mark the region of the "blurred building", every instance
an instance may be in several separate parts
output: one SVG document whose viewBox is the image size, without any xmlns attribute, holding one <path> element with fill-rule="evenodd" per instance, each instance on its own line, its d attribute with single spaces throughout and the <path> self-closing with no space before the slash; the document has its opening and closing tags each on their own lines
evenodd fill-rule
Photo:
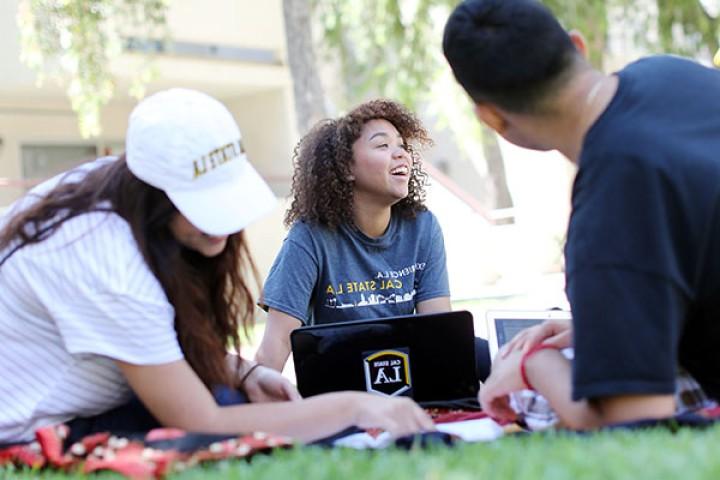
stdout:
<svg viewBox="0 0 720 480">
<path fill-rule="evenodd" d="M 148 86 L 148 93 L 171 87 L 187 87 L 204 91 L 218 98 L 231 110 L 240 126 L 250 159 L 279 195 L 286 196 L 290 172 L 289 154 L 295 142 L 294 117 L 291 78 L 286 58 L 281 1 L 257 2 L 249 0 L 205 0 L 200 9 L 197 1 L 177 0 L 172 3 L 168 19 L 173 48 L 155 55 L 154 64 L 160 75 Z M 84 160 L 105 154 L 117 154 L 123 151 L 128 116 L 137 101 L 128 95 L 132 71 L 145 51 L 156 51 L 159 45 L 145 38 L 130 38 L 127 52 L 111 67 L 118 80 L 114 99 L 102 110 L 102 133 L 98 138 L 84 139 L 79 134 L 76 117 L 66 96 L 64 87 L 48 80 L 38 89 L 34 73 L 19 61 L 20 45 L 16 20 L 18 1 L 0 1 L 0 27 L 5 41 L 0 46 L 0 64 L 2 68 L 0 79 L 0 210 L 21 194 L 29 187 Z M 259 242 L 258 260 L 263 268 L 282 239 Z M 266 236 L 266 229 L 258 224 L 258 235 Z M 279 214 L 267 222 L 278 221 Z"/>
<path fill-rule="evenodd" d="M 79 135 L 76 115 L 71 109 L 64 87 L 48 80 L 38 89 L 34 73 L 20 62 L 19 32 L 16 23 L 18 0 L 0 1 L 0 30 L 5 40 L 0 46 L 0 211 L 35 183 L 99 155 L 122 153 L 128 116 L 137 101 L 127 94 L 133 72 L 145 52 L 156 52 L 153 61 L 159 75 L 148 87 L 148 93 L 171 87 L 195 88 L 213 95 L 230 108 L 241 129 L 250 159 L 281 200 L 273 214 L 251 226 L 246 232 L 263 279 L 286 233 L 282 221 L 292 170 L 291 153 L 297 139 L 291 76 L 286 57 L 282 4 L 280 0 L 258 2 L 249 0 L 173 0 L 167 20 L 173 45 L 162 52 L 158 43 L 142 37 L 129 38 L 127 51 L 111 67 L 118 81 L 114 98 L 101 112 L 102 135 L 86 140 Z M 558 247 L 555 232 L 563 230 L 567 212 L 567 172 L 561 161 L 534 167 L 533 160 L 526 160 L 526 152 L 504 148 L 510 183 L 514 178 L 524 193 L 516 198 L 514 226 L 492 226 L 491 217 L 478 202 L 458 185 L 473 184 L 476 174 L 456 163 L 457 151 L 450 140 L 438 135 L 436 147 L 428 153 L 431 177 L 428 202 L 444 228 L 451 285 L 454 299 L 490 296 L 516 296 L 531 288 L 524 284 L 534 282 L 535 273 L 556 269 Z M 561 221 L 549 229 L 544 213 Z M 559 188 L 548 182 L 548 174 L 560 179 Z"/>
</svg>

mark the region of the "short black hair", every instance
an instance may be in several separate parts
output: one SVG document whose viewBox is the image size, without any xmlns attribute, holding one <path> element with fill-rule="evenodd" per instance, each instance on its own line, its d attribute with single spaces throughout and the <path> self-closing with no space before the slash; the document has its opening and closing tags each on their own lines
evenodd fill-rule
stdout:
<svg viewBox="0 0 720 480">
<path fill-rule="evenodd" d="M 489 102 L 511 111 L 520 112 L 530 112 L 540 109 L 543 98 L 560 85 L 578 57 L 578 52 L 567 33 L 549 9 L 536 0 L 465 0 L 455 8 L 444 29 L 443 50 L 457 80 L 476 103 Z"/>
</svg>

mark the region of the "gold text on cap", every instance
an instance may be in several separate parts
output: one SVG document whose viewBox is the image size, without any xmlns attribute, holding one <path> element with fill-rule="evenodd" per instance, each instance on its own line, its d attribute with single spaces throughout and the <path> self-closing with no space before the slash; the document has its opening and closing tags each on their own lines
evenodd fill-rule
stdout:
<svg viewBox="0 0 720 480">
<path fill-rule="evenodd" d="M 221 165 L 237 158 L 246 152 L 240 138 L 238 140 L 217 148 L 213 150 L 193 161 L 194 174 L 192 179 L 196 179 Z"/>
</svg>

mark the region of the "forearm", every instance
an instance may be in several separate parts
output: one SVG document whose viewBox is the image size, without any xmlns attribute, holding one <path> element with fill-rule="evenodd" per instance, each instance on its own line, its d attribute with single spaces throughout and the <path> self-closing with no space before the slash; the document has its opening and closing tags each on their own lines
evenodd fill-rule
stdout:
<svg viewBox="0 0 720 480">
<path fill-rule="evenodd" d="M 255 360 L 258 363 L 278 371 L 282 371 L 289 356 L 291 349 L 289 341 L 289 336 L 285 337 L 265 335 L 256 353 Z"/>
<path fill-rule="evenodd" d="M 127 379 L 131 387 L 155 418 L 164 426 L 197 432 L 233 434 L 261 431 L 286 435 L 303 440 L 309 440 L 333 433 L 352 424 L 361 406 L 360 400 L 367 401 L 357 393 L 340 393 L 324 395 L 301 401 L 248 404 L 224 407 L 218 406 L 212 395 L 185 361 L 155 366 L 140 366 L 117 361 L 118 365 Z M 247 366 L 250 362 L 242 362 Z"/>
<path fill-rule="evenodd" d="M 228 386 L 236 388 L 240 387 L 241 382 L 247 375 L 252 367 L 258 363 L 256 360 L 249 360 L 233 353 L 228 353 L 226 357 L 226 364 L 228 369 L 230 382 Z"/>
<path fill-rule="evenodd" d="M 450 300 L 450 297 L 439 297 L 419 302 L 416 306 L 416 310 L 418 314 L 425 314 L 443 312 L 450 311 L 452 308 Z"/>
<path fill-rule="evenodd" d="M 287 436 L 303 441 L 310 441 L 330 435 L 352 425 L 352 415 L 353 405 L 352 400 L 347 393 L 334 393 L 318 396 L 298 402 L 278 402 L 247 404 L 221 407 L 210 401 L 200 402 L 201 408 L 184 408 L 158 411 L 158 420 L 166 427 L 183 429 L 189 431 L 214 434 L 240 434 L 261 431 Z"/>
<path fill-rule="evenodd" d="M 618 423 L 657 418 L 669 417 L 674 413 L 675 407 L 673 395 L 640 394 L 607 396 L 590 401 L 585 400 L 573 401 L 572 396 L 571 364 L 558 350 L 546 349 L 533 354 L 526 362 L 526 371 L 529 381 L 537 391 L 547 399 L 553 409 L 558 415 L 563 426 L 577 430 L 587 430 Z"/>
<path fill-rule="evenodd" d="M 579 401 L 572 401 L 572 389 L 571 364 L 558 350 L 544 349 L 535 353 L 527 359 L 525 366 L 528 379 L 537 392 L 544 396 L 558 416 L 562 425 L 568 428 L 576 430 L 584 430 L 599 427 L 602 423 L 602 419 L 596 407 L 585 400 Z"/>
<path fill-rule="evenodd" d="M 347 393 L 340 392 L 316 396 L 299 402 L 258 403 L 218 408 L 216 414 L 201 422 L 196 431 L 221 434 L 233 434 L 260 431 L 288 436 L 301 441 L 309 441 L 328 436 L 352 425 L 354 405 L 351 396 Z"/>
<path fill-rule="evenodd" d="M 278 371 L 282 371 L 291 351 L 290 334 L 294 329 L 302 325 L 301 321 L 287 314 L 271 308 L 268 313 L 265 330 L 261 344 L 257 351 L 255 359 L 258 363 Z"/>
</svg>

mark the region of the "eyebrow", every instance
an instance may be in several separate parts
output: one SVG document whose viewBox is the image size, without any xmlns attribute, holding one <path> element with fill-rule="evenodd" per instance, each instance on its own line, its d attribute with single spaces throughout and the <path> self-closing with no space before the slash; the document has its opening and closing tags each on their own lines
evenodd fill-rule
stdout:
<svg viewBox="0 0 720 480">
<path fill-rule="evenodd" d="M 379 136 L 383 136 L 387 137 L 391 136 L 384 132 L 378 132 L 371 135 L 371 136 L 368 140 L 370 141 Z M 398 134 L 397 137 L 398 138 L 403 139 L 402 135 Z"/>
</svg>

